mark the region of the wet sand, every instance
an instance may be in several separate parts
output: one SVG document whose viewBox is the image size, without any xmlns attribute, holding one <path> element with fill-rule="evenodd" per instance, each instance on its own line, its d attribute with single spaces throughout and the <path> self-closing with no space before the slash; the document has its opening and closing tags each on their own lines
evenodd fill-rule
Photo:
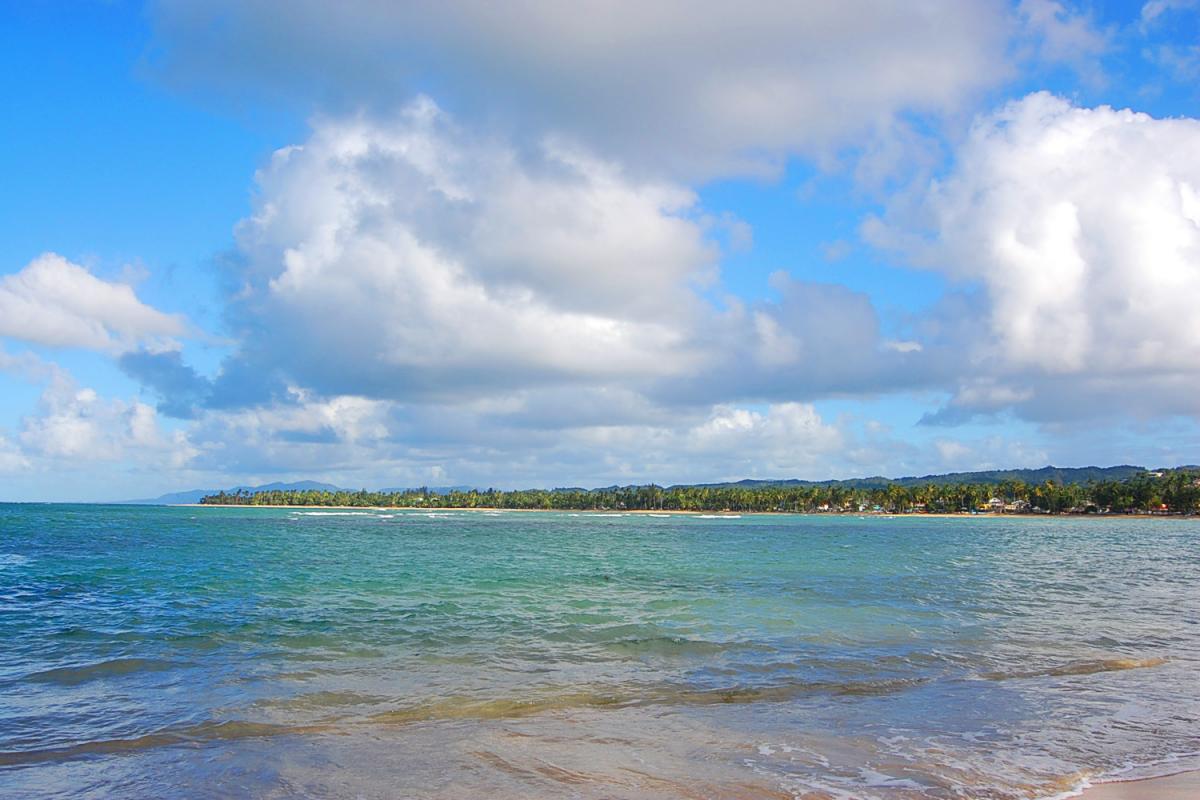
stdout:
<svg viewBox="0 0 1200 800">
<path fill-rule="evenodd" d="M 1197 800 L 1200 796 L 1200 771 L 1193 771 L 1165 777 L 1131 781 L 1100 784 L 1091 787 L 1082 794 L 1083 800 Z"/>
</svg>

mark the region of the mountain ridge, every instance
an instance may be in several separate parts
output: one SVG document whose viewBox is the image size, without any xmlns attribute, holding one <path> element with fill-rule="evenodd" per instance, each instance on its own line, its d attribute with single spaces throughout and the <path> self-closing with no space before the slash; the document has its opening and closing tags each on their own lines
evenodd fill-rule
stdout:
<svg viewBox="0 0 1200 800">
<path fill-rule="evenodd" d="M 1086 482 L 1092 480 L 1122 480 L 1148 471 L 1146 467 L 1124 464 L 1107 467 L 1090 466 L 1080 467 L 1057 467 L 1050 465 L 1039 468 L 1026 468 L 956 472 L 892 478 L 881 476 L 816 481 L 799 479 L 744 479 L 739 481 L 695 484 L 678 484 L 678 486 L 694 486 L 706 488 L 772 486 L 843 486 L 849 488 L 882 488 L 892 484 L 907 487 L 931 483 L 950 484 L 991 484 L 1006 480 L 1018 480 L 1028 483 L 1043 483 L 1049 479 L 1061 484 Z M 1189 467 L 1181 466 L 1166 469 L 1185 469 Z"/>
<path fill-rule="evenodd" d="M 221 491 L 231 494 L 240 490 L 251 493 L 259 491 L 286 490 L 311 490 L 340 491 L 341 488 L 331 484 L 308 480 L 292 482 L 274 482 L 257 486 L 239 486 L 226 489 L 198 489 L 167 493 L 154 498 L 118 501 L 119 505 L 182 505 L 197 504 L 202 497 L 216 494 Z"/>
</svg>

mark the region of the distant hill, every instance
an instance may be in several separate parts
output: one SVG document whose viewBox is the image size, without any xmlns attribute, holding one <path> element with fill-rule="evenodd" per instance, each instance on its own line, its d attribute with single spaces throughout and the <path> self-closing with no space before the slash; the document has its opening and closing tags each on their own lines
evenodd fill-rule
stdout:
<svg viewBox="0 0 1200 800">
<path fill-rule="evenodd" d="M 908 487 L 931 483 L 944 484 L 993 484 L 1005 480 L 1016 480 L 1031 484 L 1041 484 L 1050 479 L 1059 484 L 1082 483 L 1104 480 L 1122 480 L 1147 472 L 1145 467 L 1130 465 L 1121 465 L 1110 467 L 1094 467 L 1063 468 L 1051 466 L 1036 469 L 1013 469 L 910 476 L 891 479 L 879 476 L 840 480 L 810 481 L 795 479 L 767 479 L 696 485 L 709 488 L 775 486 L 840 486 L 865 489 L 882 488 L 892 484 Z"/>
<path fill-rule="evenodd" d="M 202 497 L 217 494 L 221 489 L 199 489 L 165 494 L 156 498 L 121 501 L 122 504 L 135 505 L 174 505 L 197 504 Z M 240 489 L 250 493 L 261 491 L 284 490 L 307 490 L 338 491 L 342 488 L 331 484 L 312 481 L 300 481 L 291 483 L 277 482 L 256 486 L 242 486 L 225 489 L 226 493 L 234 493 Z"/>
</svg>

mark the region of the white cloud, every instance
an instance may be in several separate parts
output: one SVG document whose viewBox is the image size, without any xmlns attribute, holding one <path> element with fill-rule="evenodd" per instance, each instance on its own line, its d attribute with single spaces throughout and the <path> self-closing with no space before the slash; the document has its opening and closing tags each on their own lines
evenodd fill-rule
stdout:
<svg viewBox="0 0 1200 800">
<path fill-rule="evenodd" d="M 1158 21 L 1163 14 L 1171 12 L 1195 8 L 1200 4 L 1195 0 L 1150 0 L 1142 6 L 1140 16 L 1142 24 L 1146 25 Z"/>
<path fill-rule="evenodd" d="M 1096 80 L 1100 78 L 1098 58 L 1110 48 L 1110 33 L 1099 29 L 1089 15 L 1075 10 L 1058 0 L 1021 0 L 1018 6 L 1017 13 L 1029 35 L 1037 42 L 1038 56 L 1045 63 L 1063 62 L 1071 64 L 1084 76 Z"/>
<path fill-rule="evenodd" d="M 29 461 L 20 450 L 17 445 L 4 436 L 0 434 L 0 474 L 20 472 L 29 469 L 31 465 Z"/>
<path fill-rule="evenodd" d="M 47 467 L 56 463 L 69 469 L 97 462 L 114 462 L 132 458 L 142 465 L 179 468 L 195 453 L 183 432 L 167 433 L 161 429 L 154 408 L 135 400 L 127 401 L 103 398 L 93 389 L 80 386 L 64 371 L 56 367 L 41 396 L 36 412 L 22 419 L 20 434 L 21 456 L 35 467 Z"/>
<path fill-rule="evenodd" d="M 733 456 L 755 465 L 755 470 L 783 470 L 783 474 L 810 470 L 819 460 L 845 448 L 845 435 L 840 429 L 825 422 L 811 404 L 789 402 L 769 405 L 764 412 L 727 405 L 716 406 L 707 420 L 689 430 L 686 435 L 685 451 L 715 455 L 726 458 Z"/>
<path fill-rule="evenodd" d="M 1035 468 L 1054 463 L 1047 451 L 1043 448 L 1020 441 L 1008 436 L 990 436 L 976 439 L 961 439 L 939 438 L 933 441 L 933 450 L 937 457 L 932 471 L 942 472 L 1005 469 L 1016 467 Z"/>
<path fill-rule="evenodd" d="M 768 475 L 818 474 L 830 469 L 852 472 L 857 468 L 847 445 L 854 437 L 838 422 L 825 421 L 810 404 L 780 403 L 754 409 L 725 404 L 708 408 L 667 411 L 646 406 L 633 398 L 615 399 L 631 406 L 614 414 L 588 408 L 572 417 L 561 395 L 547 404 L 535 391 L 462 406 L 415 406 L 350 397 L 205 414 L 192 429 L 191 440 L 200 453 L 195 465 L 257 475 L 319 471 L 324 475 L 341 475 L 346 483 L 418 485 L 434 472 L 469 484 L 498 481 L 507 486 L 593 484 L 609 481 L 690 480 Z M 583 401 L 587 392 L 573 393 Z M 542 417 L 548 409 L 554 420 Z"/>
<path fill-rule="evenodd" d="M 551 438 L 562 430 L 675 429 L 715 405 L 776 403 L 775 421 L 793 402 L 927 381 L 920 342 L 885 340 L 870 298 L 842 286 L 794 281 L 781 271 L 771 279 L 779 300 L 748 305 L 721 294 L 714 238 L 745 239 L 750 235 L 737 220 L 704 212 L 691 192 L 672 182 L 643 179 L 552 138 L 531 151 L 468 134 L 430 101 L 421 98 L 392 118 L 317 119 L 307 142 L 280 150 L 261 172 L 255 211 L 237 230 L 241 284 L 227 314 L 240 346 L 213 380 L 194 372 L 178 351 L 124 354 L 120 366 L 160 396 L 159 410 L 181 419 L 199 418 L 192 440 L 206 464 L 239 463 L 252 474 L 268 463 L 306 463 L 316 451 L 327 465 L 429 459 L 419 442 L 488 441 L 507 457 L 526 448 L 531 436 Z"/>
<path fill-rule="evenodd" d="M 216 416 L 221 427 L 245 443 L 257 446 L 279 439 L 306 442 L 370 443 L 386 437 L 388 433 L 388 413 L 391 406 L 387 402 L 352 396 L 338 396 L 326 399 L 313 399 L 304 391 L 293 387 L 291 391 L 292 402 L 221 413 Z"/>
<path fill-rule="evenodd" d="M 1007 75 L 1005 48 L 1014 27 L 1007 4 L 999 0 L 907 2 L 901 0 L 785 3 L 757 0 L 737 4 L 675 0 L 647 3 L 589 2 L 582 5 L 541 0 L 498 4 L 468 0 L 429 5 L 352 0 L 334 5 L 313 0 L 196 3 L 162 0 L 152 7 L 157 40 L 153 53 L 160 72 L 174 83 L 245 94 L 249 85 L 273 98 L 290 92 L 325 105 L 390 107 L 411 95 L 427 76 L 435 76 L 440 98 L 474 119 L 567 134 L 627 163 L 689 174 L 761 172 L 793 152 L 824 152 L 871 131 L 886 129 L 903 112 L 955 112 L 963 101 Z"/>
<path fill-rule="evenodd" d="M 365 120 L 320 122 L 308 143 L 280 151 L 260 175 L 261 199 L 255 215 L 239 228 L 239 241 L 247 262 L 246 285 L 234 304 L 251 337 L 245 352 L 324 395 L 351 394 L 391 397 L 572 379 L 584 381 L 677 373 L 695 367 L 702 355 L 689 345 L 685 332 L 705 309 L 693 290 L 714 277 L 716 252 L 694 212 L 694 195 L 675 185 L 632 180 L 613 166 L 552 142 L 530 154 L 466 137 L 428 100 L 419 100 L 387 126 Z"/>
<path fill-rule="evenodd" d="M 1200 45 L 1183 45 L 1159 44 L 1147 48 L 1144 52 L 1145 57 L 1170 71 L 1176 80 L 1183 82 L 1195 80 L 1200 74 Z"/>
<path fill-rule="evenodd" d="M 29 351 L 23 351 L 13 354 L 0 347 L 0 371 L 11 373 L 27 381 L 36 383 L 48 379 L 54 375 L 57 369 L 55 366 Z"/>
<path fill-rule="evenodd" d="M 864 229 L 876 243 L 902 249 L 917 263 L 986 289 L 986 331 L 974 345 L 974 365 L 1007 386 L 991 385 L 983 405 L 994 406 L 998 396 L 1033 407 L 1054 396 L 1058 413 L 1096 412 L 1084 397 L 1105 398 L 1112 410 L 1138 407 L 1200 416 L 1195 389 L 1183 393 L 1180 386 L 1200 380 L 1200 317 L 1193 308 L 1200 293 L 1200 120 L 1155 118 L 1127 110 L 1082 108 L 1042 92 L 1008 104 L 976 121 L 948 176 L 923 188 L 914 207 L 895 206 L 889 225 L 874 219 Z M 923 239 L 905 231 L 910 226 L 928 231 Z M 1050 390 L 1047 379 L 1063 382 Z"/>
<path fill-rule="evenodd" d="M 140 301 L 130 286 L 101 280 L 84 268 L 53 253 L 46 253 L 32 261 L 20 271 L 0 278 L 0 335 L 39 344 L 107 350 L 122 349 L 141 343 L 157 343 L 184 332 L 184 324 L 178 317 L 162 313 Z"/>
</svg>

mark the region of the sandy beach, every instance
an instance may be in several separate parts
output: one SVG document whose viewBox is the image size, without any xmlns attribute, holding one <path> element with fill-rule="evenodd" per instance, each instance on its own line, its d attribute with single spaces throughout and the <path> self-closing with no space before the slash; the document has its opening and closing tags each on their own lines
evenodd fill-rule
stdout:
<svg viewBox="0 0 1200 800">
<path fill-rule="evenodd" d="M 1081 796 L 1086 800 L 1197 800 L 1200 796 L 1200 771 L 1192 771 L 1170 776 L 1140 780 L 1098 784 L 1086 790 Z"/>
</svg>

